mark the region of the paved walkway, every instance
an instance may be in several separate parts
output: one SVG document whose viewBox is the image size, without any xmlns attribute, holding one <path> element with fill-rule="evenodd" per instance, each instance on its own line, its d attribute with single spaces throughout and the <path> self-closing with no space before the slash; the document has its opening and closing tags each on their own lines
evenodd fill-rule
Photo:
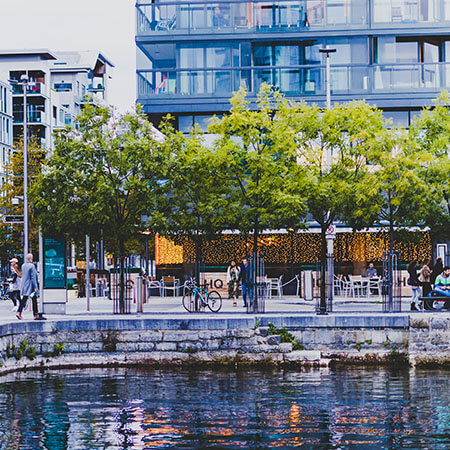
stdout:
<svg viewBox="0 0 450 450">
<path fill-rule="evenodd" d="M 70 299 L 67 304 L 66 315 L 52 315 L 46 314 L 46 318 L 57 320 L 88 316 L 93 318 L 98 317 L 112 316 L 113 310 L 113 301 L 103 298 L 90 298 L 90 311 L 87 311 L 87 303 L 85 298 L 79 299 Z M 286 296 L 282 298 L 273 298 L 266 301 L 266 313 L 289 315 L 305 315 L 315 314 L 316 301 L 306 301 L 295 296 Z M 359 299 L 338 298 L 333 301 L 333 313 L 354 315 L 371 313 L 376 314 L 382 313 L 382 303 L 381 298 Z M 182 315 L 193 316 L 184 310 L 180 297 L 151 297 L 144 307 L 143 315 Z M 222 310 L 218 313 L 205 312 L 195 314 L 195 316 L 215 316 L 223 314 L 230 315 L 247 315 L 241 299 L 238 300 L 238 306 L 233 308 L 231 300 L 224 299 Z M 12 303 L 8 301 L 0 301 L 0 324 L 18 320 L 12 310 Z M 405 298 L 402 302 L 402 312 L 409 312 L 409 298 Z M 32 311 L 28 309 L 23 312 L 24 321 L 32 319 Z M 132 302 L 131 309 L 132 315 L 136 315 L 136 304 Z"/>
</svg>

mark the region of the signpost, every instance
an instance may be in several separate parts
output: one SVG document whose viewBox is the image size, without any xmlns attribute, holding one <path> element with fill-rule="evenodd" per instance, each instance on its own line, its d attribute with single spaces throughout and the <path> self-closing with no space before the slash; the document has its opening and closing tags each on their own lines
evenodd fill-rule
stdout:
<svg viewBox="0 0 450 450">
<path fill-rule="evenodd" d="M 24 216 L 22 215 L 6 215 L 2 217 L 2 222 L 6 224 L 20 224 L 24 223 Z"/>
<path fill-rule="evenodd" d="M 330 313 L 332 310 L 332 304 L 334 292 L 334 240 L 336 237 L 336 229 L 335 225 L 331 224 L 326 231 L 327 245 L 327 261 L 328 283 L 328 305 L 327 309 Z"/>
</svg>

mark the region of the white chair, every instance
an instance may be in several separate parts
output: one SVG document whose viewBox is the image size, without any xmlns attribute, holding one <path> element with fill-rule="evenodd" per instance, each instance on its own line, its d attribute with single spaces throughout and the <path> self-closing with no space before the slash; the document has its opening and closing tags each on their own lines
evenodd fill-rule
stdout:
<svg viewBox="0 0 450 450">
<path fill-rule="evenodd" d="M 381 296 L 381 289 L 382 279 L 380 278 L 371 278 L 369 281 L 369 295 Z"/>
<path fill-rule="evenodd" d="M 342 279 L 341 281 L 342 291 L 345 297 L 354 297 L 355 293 L 354 287 L 354 283 L 350 280 L 348 280 Z"/>
<path fill-rule="evenodd" d="M 275 290 L 276 290 L 277 294 L 277 297 L 280 298 L 283 296 L 282 287 L 282 282 L 283 276 L 282 274 L 279 278 L 270 280 L 270 287 L 269 291 L 270 295 L 269 298 L 272 298 L 272 291 Z"/>
<path fill-rule="evenodd" d="M 179 280 L 173 276 L 163 276 L 160 283 L 161 284 L 160 288 L 160 292 L 161 296 L 165 296 L 165 292 L 168 290 L 172 290 L 174 292 L 174 296 L 180 296 L 179 292 L 180 288 L 179 284 Z"/>
<path fill-rule="evenodd" d="M 334 291 L 334 295 L 338 295 L 341 296 L 343 292 L 343 283 L 342 285 L 343 280 L 342 278 L 335 275 L 334 276 L 334 281 L 333 285 Z"/>
</svg>

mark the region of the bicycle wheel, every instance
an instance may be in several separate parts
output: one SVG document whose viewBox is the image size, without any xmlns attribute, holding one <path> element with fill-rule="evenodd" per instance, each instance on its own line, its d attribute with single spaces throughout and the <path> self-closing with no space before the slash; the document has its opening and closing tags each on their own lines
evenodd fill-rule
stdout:
<svg viewBox="0 0 450 450">
<path fill-rule="evenodd" d="M 192 291 L 187 291 L 183 296 L 182 301 L 183 307 L 189 312 L 195 312 L 195 296 Z"/>
<path fill-rule="evenodd" d="M 208 294 L 206 299 L 207 301 L 208 308 L 213 312 L 217 312 L 221 309 L 222 305 L 222 299 L 220 295 L 217 291 L 210 291 Z"/>
</svg>

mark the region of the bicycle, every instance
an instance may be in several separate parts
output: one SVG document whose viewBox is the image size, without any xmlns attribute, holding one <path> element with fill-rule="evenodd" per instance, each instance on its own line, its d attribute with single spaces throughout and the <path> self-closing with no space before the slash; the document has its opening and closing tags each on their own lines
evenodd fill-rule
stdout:
<svg viewBox="0 0 450 450">
<path fill-rule="evenodd" d="M 207 287 L 198 287 L 194 279 L 191 279 L 185 283 L 184 291 L 182 301 L 183 307 L 189 312 L 195 312 L 201 310 L 199 309 L 208 307 L 212 312 L 218 312 L 222 306 L 222 299 L 220 295 L 217 291 L 208 291 Z"/>
<path fill-rule="evenodd" d="M 0 282 L 0 301 L 4 301 L 11 300 L 10 297 L 10 284 L 11 280 L 6 278 Z"/>
</svg>

